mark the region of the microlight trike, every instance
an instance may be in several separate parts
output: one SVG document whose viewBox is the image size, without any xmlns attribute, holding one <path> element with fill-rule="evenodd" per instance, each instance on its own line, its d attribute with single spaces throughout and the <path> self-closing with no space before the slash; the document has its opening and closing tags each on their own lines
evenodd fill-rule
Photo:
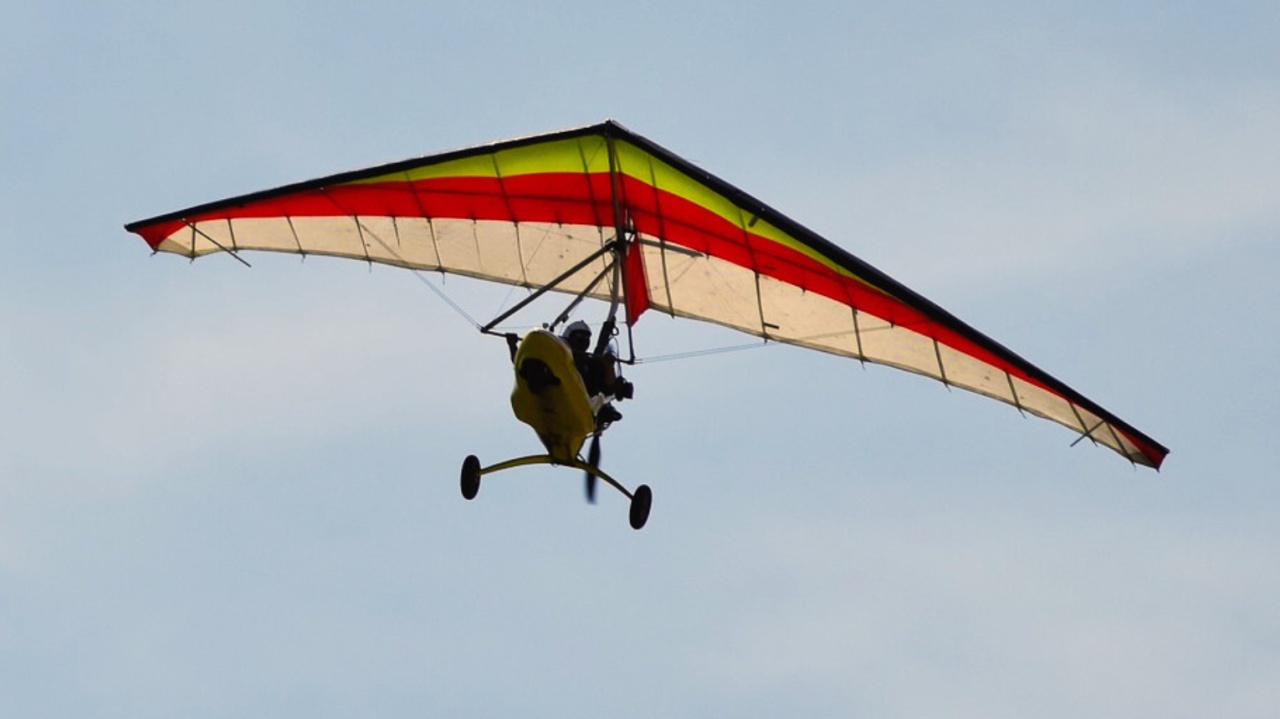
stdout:
<svg viewBox="0 0 1280 719">
<path fill-rule="evenodd" d="M 1021 413 L 1051 420 L 1139 465 L 1158 468 L 1168 451 L 1158 442 L 885 273 L 725 181 L 613 121 L 495 143 L 330 176 L 198 206 L 126 225 L 156 252 L 171 252 L 193 259 L 209 253 L 259 251 L 328 255 L 428 272 L 450 273 L 527 288 L 534 294 L 550 291 L 608 302 L 628 333 L 647 310 L 722 325 L 760 338 L 901 369 L 1011 405 Z M 631 498 L 633 514 L 647 515 L 650 494 L 644 486 L 630 494 L 579 452 L 583 439 L 597 430 L 580 421 L 569 441 L 545 442 L 554 431 L 538 431 L 548 449 L 546 459 L 520 459 L 482 469 L 469 459 L 463 480 L 471 488 L 479 475 L 538 460 L 571 466 L 617 487 Z M 547 419 L 530 422 L 537 431 L 557 428 Z M 555 406 L 581 405 L 567 397 Z M 480 328 L 497 333 L 494 322 Z"/>
</svg>

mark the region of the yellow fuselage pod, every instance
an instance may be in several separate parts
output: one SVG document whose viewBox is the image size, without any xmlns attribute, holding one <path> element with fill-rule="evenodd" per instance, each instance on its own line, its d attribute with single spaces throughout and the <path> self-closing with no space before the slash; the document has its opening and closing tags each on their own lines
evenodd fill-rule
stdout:
<svg viewBox="0 0 1280 719">
<path fill-rule="evenodd" d="M 576 459 L 584 441 L 595 429 L 594 417 L 584 383 L 574 363 L 572 351 L 560 338 L 545 330 L 536 329 L 529 332 L 520 343 L 515 360 L 516 383 L 510 400 L 516 417 L 533 428 L 546 448 L 553 461 L 566 462 Z"/>
</svg>

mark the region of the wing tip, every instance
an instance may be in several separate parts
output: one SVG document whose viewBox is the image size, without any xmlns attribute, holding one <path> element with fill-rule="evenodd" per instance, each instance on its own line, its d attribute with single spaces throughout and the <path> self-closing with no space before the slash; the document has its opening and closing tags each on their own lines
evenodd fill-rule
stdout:
<svg viewBox="0 0 1280 719">
<path fill-rule="evenodd" d="M 1149 467 L 1158 473 L 1170 451 L 1162 446 L 1141 445 L 1137 447 L 1137 451 L 1128 457 L 1134 464 Z"/>
</svg>

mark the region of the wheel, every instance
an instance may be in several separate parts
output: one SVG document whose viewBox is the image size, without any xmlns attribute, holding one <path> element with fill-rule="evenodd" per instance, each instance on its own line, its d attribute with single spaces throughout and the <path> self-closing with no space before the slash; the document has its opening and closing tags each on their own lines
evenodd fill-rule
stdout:
<svg viewBox="0 0 1280 719">
<path fill-rule="evenodd" d="M 464 461 L 461 472 L 461 492 L 463 497 L 467 500 L 471 500 L 475 498 L 479 490 L 481 477 L 480 474 L 481 467 L 479 459 L 473 455 L 468 455 Z"/>
<path fill-rule="evenodd" d="M 646 485 L 640 485 L 635 491 L 631 500 L 629 516 L 630 524 L 633 529 L 638 530 L 644 527 L 649 516 L 652 503 L 652 490 Z"/>
</svg>

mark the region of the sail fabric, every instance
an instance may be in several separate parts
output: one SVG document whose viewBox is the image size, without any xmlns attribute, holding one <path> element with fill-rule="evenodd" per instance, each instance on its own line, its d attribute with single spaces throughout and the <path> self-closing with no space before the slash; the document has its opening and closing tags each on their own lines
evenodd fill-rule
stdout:
<svg viewBox="0 0 1280 719">
<path fill-rule="evenodd" d="M 767 339 L 900 368 L 996 399 L 1063 425 L 1139 464 L 1158 468 L 1168 451 L 1161 445 L 895 280 L 740 190 L 612 121 L 587 127 L 518 139 L 337 175 L 200 206 L 127 225 L 155 250 L 195 258 L 212 252 L 253 250 L 337 256 L 423 270 L 435 270 L 538 289 L 558 280 L 556 291 L 612 298 L 611 253 L 599 253 L 610 242 L 622 241 L 622 293 L 630 323 L 650 309 L 721 325 Z M 582 270 L 564 278 L 567 270 L 583 263 Z"/>
</svg>

